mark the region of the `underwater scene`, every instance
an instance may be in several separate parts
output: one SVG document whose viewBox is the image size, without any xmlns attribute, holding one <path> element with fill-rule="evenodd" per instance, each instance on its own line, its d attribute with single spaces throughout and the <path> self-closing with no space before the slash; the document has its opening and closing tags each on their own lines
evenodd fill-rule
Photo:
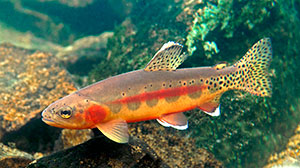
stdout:
<svg viewBox="0 0 300 168">
<path fill-rule="evenodd" d="M 175 168 L 201 168 L 222 167 L 255 168 L 300 167 L 300 0 L 156 0 L 0 0 L 0 168 L 54 168 L 101 167 L 124 168 L 128 167 Z"/>
</svg>

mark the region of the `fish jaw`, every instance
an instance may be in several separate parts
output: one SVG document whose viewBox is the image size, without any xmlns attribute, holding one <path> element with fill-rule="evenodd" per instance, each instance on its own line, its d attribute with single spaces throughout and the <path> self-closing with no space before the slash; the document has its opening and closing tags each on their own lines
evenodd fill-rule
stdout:
<svg viewBox="0 0 300 168">
<path fill-rule="evenodd" d="M 48 125 L 61 128 L 63 127 L 59 125 L 52 120 L 47 120 L 49 119 L 42 118 L 42 121 Z"/>
<path fill-rule="evenodd" d="M 51 109 L 50 111 L 48 106 L 48 108 L 44 109 L 41 115 L 42 116 L 41 120 L 42 118 L 42 121 L 49 125 L 50 125 L 55 122 L 52 120 L 52 114 Z"/>
</svg>

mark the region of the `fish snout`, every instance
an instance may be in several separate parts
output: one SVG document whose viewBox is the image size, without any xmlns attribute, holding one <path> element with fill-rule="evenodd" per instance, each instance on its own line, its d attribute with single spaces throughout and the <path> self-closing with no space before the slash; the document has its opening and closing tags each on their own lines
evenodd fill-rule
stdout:
<svg viewBox="0 0 300 168">
<path fill-rule="evenodd" d="M 46 121 L 50 122 L 48 121 L 53 122 L 52 115 L 53 113 L 51 109 L 47 108 L 42 112 L 42 119 L 44 122 L 48 122 Z"/>
</svg>

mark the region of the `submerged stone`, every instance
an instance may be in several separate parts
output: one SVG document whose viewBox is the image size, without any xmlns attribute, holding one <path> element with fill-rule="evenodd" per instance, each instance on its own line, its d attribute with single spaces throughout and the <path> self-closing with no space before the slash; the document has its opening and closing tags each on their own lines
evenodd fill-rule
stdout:
<svg viewBox="0 0 300 168">
<path fill-rule="evenodd" d="M 0 159 L 0 167 L 7 168 L 18 168 L 27 166 L 31 161 L 30 159 L 19 157 L 8 157 Z"/>
<path fill-rule="evenodd" d="M 103 60 L 106 60 L 107 58 L 106 48 L 108 39 L 113 36 L 113 32 L 105 32 L 98 35 L 92 36 L 88 36 L 81 38 L 77 40 L 73 43 L 59 50 L 57 50 L 56 56 L 62 63 L 71 74 L 81 75 L 81 76 L 85 75 L 91 70 L 93 66 Z"/>
<path fill-rule="evenodd" d="M 8 44 L 2 44 L 0 47 L 0 130 L 2 135 L 6 132 L 15 130 L 26 124 L 31 119 L 40 113 L 43 109 L 57 99 L 70 93 L 76 90 L 75 87 L 65 69 L 61 68 L 57 59 L 50 54 L 36 51 L 36 52 L 15 47 Z"/>
<path fill-rule="evenodd" d="M 202 148 L 196 147 L 195 139 L 190 137 L 188 138 L 184 136 L 188 132 L 184 131 L 176 130 L 172 128 L 166 128 L 161 126 L 157 123 L 150 121 L 145 122 L 135 123 L 130 125 L 130 132 L 131 136 L 134 136 L 139 138 L 146 142 L 168 166 L 173 167 L 212 167 L 216 168 L 223 167 L 222 163 L 216 159 L 213 154 Z"/>
<path fill-rule="evenodd" d="M 299 161 L 300 153 L 300 125 L 298 125 L 294 132 L 293 136 L 290 137 L 288 141 L 288 142 L 283 150 L 279 152 L 275 152 L 269 156 L 268 161 L 268 163 L 263 167 L 266 168 L 286 167 L 300 167 L 300 159 Z M 293 110 L 297 112 L 298 114 L 300 111 L 300 99 L 298 99 L 298 103 L 299 102 Z"/>
<path fill-rule="evenodd" d="M 149 146 L 139 140 L 133 139 L 132 138 L 128 144 L 119 144 L 112 141 L 107 138 L 103 137 L 97 137 L 86 142 L 80 145 L 61 151 L 57 152 L 45 157 L 35 161 L 27 167 L 32 168 L 44 167 L 51 168 L 58 167 L 62 168 L 89 167 L 168 167 L 156 153 L 151 150 Z"/>
<path fill-rule="evenodd" d="M 30 163 L 34 158 L 31 154 L 17 150 L 17 149 L 7 146 L 1 143 L 0 144 L 0 167 L 6 167 L 13 168 L 24 167 Z"/>
<path fill-rule="evenodd" d="M 87 141 L 92 138 L 92 131 L 91 129 L 77 130 L 67 129 L 63 129 L 61 132 L 60 136 L 58 140 L 56 140 L 55 144 L 54 151 L 57 151 L 62 149 L 66 149 L 83 143 Z"/>
</svg>

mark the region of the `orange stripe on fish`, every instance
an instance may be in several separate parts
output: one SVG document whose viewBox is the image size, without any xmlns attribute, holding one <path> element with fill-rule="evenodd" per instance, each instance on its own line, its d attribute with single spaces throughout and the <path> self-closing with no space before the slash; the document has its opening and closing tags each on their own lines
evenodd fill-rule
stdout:
<svg viewBox="0 0 300 168">
<path fill-rule="evenodd" d="M 212 116 L 217 116 L 220 114 L 219 105 L 220 98 L 224 92 L 235 89 L 239 90 L 243 90 L 258 96 L 271 96 L 271 83 L 268 73 L 268 68 L 270 64 L 272 53 L 271 42 L 269 38 L 264 38 L 259 41 L 236 63 L 229 67 L 224 63 L 209 67 L 204 67 L 181 69 L 176 68 L 186 59 L 186 55 L 180 53 L 183 47 L 180 43 L 169 42 L 163 45 L 143 70 L 139 70 L 126 73 L 109 78 L 86 87 L 53 103 L 42 112 L 43 121 L 52 126 L 75 129 L 83 129 L 96 127 L 106 136 L 112 140 L 119 143 L 124 143 L 128 142 L 129 136 L 127 123 L 153 119 L 157 119 L 160 124 L 167 127 L 171 127 L 182 130 L 188 128 L 188 121 L 182 112 L 198 107 L 206 113 Z"/>
</svg>

